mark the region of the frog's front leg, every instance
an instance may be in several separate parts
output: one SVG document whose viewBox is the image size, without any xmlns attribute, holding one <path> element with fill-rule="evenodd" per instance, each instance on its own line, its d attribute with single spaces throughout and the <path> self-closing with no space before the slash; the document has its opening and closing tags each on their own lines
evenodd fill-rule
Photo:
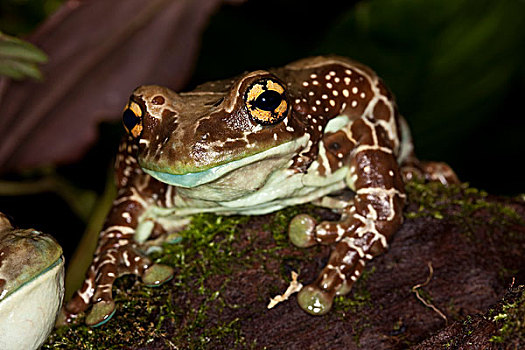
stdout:
<svg viewBox="0 0 525 350">
<path fill-rule="evenodd" d="M 399 168 L 388 139 L 383 138 L 384 132 L 380 132 L 380 126 L 368 120 L 361 119 L 356 121 L 352 127 L 352 135 L 355 146 L 352 151 L 348 174 L 346 180 L 348 186 L 356 192 L 353 204 L 345 208 L 339 222 L 323 222 L 317 225 L 306 217 L 294 218 L 290 226 L 290 235 L 295 235 L 303 247 L 319 243 L 324 244 L 337 243 L 326 266 L 314 282 L 302 289 L 298 296 L 298 302 L 303 309 L 311 314 L 320 315 L 329 311 L 335 295 L 343 295 L 349 292 L 353 284 L 361 274 L 366 262 L 387 249 L 387 242 L 402 224 L 402 212 L 405 200 L 404 187 Z"/>
<path fill-rule="evenodd" d="M 127 274 L 133 274 L 141 277 L 144 283 L 152 286 L 159 285 L 171 278 L 174 270 L 166 265 L 155 264 L 142 252 L 139 245 L 134 239 L 135 231 L 139 224 L 139 219 L 146 209 L 153 205 L 163 205 L 162 201 L 166 201 L 170 191 L 167 191 L 167 186 L 158 182 L 142 171 L 137 165 L 133 157 L 125 151 L 131 151 L 133 147 L 124 146 L 124 154 L 120 153 L 117 162 L 117 181 L 120 188 L 100 235 L 93 261 L 86 275 L 85 281 L 80 289 L 76 291 L 72 298 L 64 307 L 61 323 L 69 322 L 80 313 L 88 309 L 92 305 L 90 312 L 86 316 L 86 324 L 93 326 L 98 326 L 108 321 L 116 310 L 112 295 L 112 286 L 117 277 Z M 153 230 L 162 231 L 162 228 L 156 225 Z M 123 164 L 119 165 L 119 159 Z"/>
</svg>

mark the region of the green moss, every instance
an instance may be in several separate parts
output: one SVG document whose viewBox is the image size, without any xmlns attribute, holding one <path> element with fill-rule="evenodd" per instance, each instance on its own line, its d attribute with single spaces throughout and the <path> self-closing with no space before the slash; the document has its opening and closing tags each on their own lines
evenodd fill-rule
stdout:
<svg viewBox="0 0 525 350">
<path fill-rule="evenodd" d="M 367 282 L 371 275 L 375 272 L 376 268 L 372 267 L 371 269 L 367 269 L 363 270 L 361 277 L 357 280 L 352 289 L 351 293 L 348 295 L 336 296 L 334 300 L 334 310 L 344 313 L 352 312 L 353 313 L 358 313 L 363 309 L 367 307 L 372 307 L 371 298 L 370 293 L 367 288 Z"/>
<path fill-rule="evenodd" d="M 367 282 L 370 277 L 375 271 L 375 266 L 370 269 L 365 269 L 360 277 L 353 286 L 349 295 L 335 296 L 333 307 L 333 311 L 339 314 L 342 319 L 348 314 L 355 314 L 359 313 L 366 308 L 370 308 L 373 307 L 369 290 L 367 288 Z M 352 325 L 353 340 L 358 347 L 360 343 L 360 338 L 365 329 L 371 325 L 367 321 L 367 314 L 362 312 L 361 317 L 353 318 Z"/>
<path fill-rule="evenodd" d="M 463 324 L 466 328 L 466 332 L 465 330 L 466 335 L 470 335 L 473 334 L 474 330 L 471 326 L 473 324 L 474 320 L 473 320 L 471 315 L 467 315 L 466 319 L 463 323 Z"/>
<path fill-rule="evenodd" d="M 490 342 L 501 344 L 506 344 L 510 343 L 515 344 L 521 344 L 525 343 L 525 289 L 522 285 L 520 288 L 521 294 L 515 301 L 504 304 L 499 312 L 492 316 L 492 321 L 498 325 L 498 333 L 490 338 Z"/>
<path fill-rule="evenodd" d="M 177 243 L 164 244 L 161 252 L 151 254 L 152 261 L 174 267 L 175 275 L 170 287 L 146 288 L 133 276 L 124 276 L 116 281 L 113 291 L 118 311 L 110 322 L 96 329 L 84 326 L 81 318 L 77 324 L 54 331 L 43 349 L 118 349 L 128 346 L 142 346 L 150 344 L 161 347 L 205 348 L 226 339 L 232 347 L 248 347 L 241 332 L 241 322 L 240 318 L 210 322 L 209 313 L 220 314 L 224 308 L 236 309 L 243 306 L 228 304 L 221 295 L 231 280 L 229 276 L 255 263 L 259 263 L 269 256 L 276 257 L 287 264 L 296 265 L 309 254 L 293 255 L 299 249 L 290 245 L 287 234 L 288 223 L 297 214 L 306 212 L 318 219 L 313 205 L 304 205 L 284 209 L 268 216 L 268 221 L 262 228 L 271 232 L 276 244 L 272 247 L 253 245 L 254 236 L 259 234 L 258 230 L 245 230 L 243 226 L 250 220 L 250 216 L 219 216 L 212 214 L 202 214 L 194 215 L 190 224 L 180 232 Z M 283 276 L 289 279 L 289 271 L 282 270 Z M 220 285 L 215 284 L 216 280 L 221 280 Z"/>
<path fill-rule="evenodd" d="M 155 341 L 167 347 L 170 342 L 161 326 L 165 323 L 164 319 L 155 317 L 161 313 L 166 314 L 173 312 L 173 306 L 169 301 L 171 297 L 171 290 L 167 288 L 141 288 L 131 277 L 127 276 L 119 279 L 114 289 L 114 296 L 119 308 L 110 323 L 98 328 L 90 328 L 81 324 L 56 329 L 42 349 L 121 349 L 122 347 L 135 345 L 139 341 L 150 342 Z"/>
<path fill-rule="evenodd" d="M 80 324 L 56 330 L 45 345 L 43 349 L 119 349 L 125 346 L 136 346 L 154 343 L 162 347 L 171 347 L 182 344 L 189 348 L 201 348 L 224 337 L 235 339 L 237 343 L 242 343 L 243 338 L 240 332 L 240 323 L 238 319 L 229 320 L 213 325 L 207 324 L 207 315 L 210 310 L 217 311 L 225 307 L 235 307 L 225 303 L 221 296 L 221 292 L 229 281 L 227 278 L 217 290 L 210 289 L 205 281 L 211 277 L 231 274 L 235 262 L 241 259 L 247 249 L 233 249 L 232 245 L 238 241 L 239 226 L 248 221 L 249 217 L 242 216 L 221 217 L 210 214 L 195 215 L 189 226 L 180 233 L 181 239 L 179 244 L 165 244 L 163 253 L 154 253 L 152 257 L 155 262 L 167 264 L 174 267 L 177 272 L 173 282 L 176 288 L 145 288 L 134 277 L 126 276 L 116 281 L 113 291 L 118 310 L 113 319 L 105 325 L 95 329 Z M 174 299 L 175 295 L 195 293 L 201 296 L 197 302 L 199 306 L 179 305 Z M 168 336 L 166 329 L 173 327 L 177 330 L 174 336 Z"/>
<path fill-rule="evenodd" d="M 405 214 L 406 218 L 411 219 L 422 217 L 430 217 L 441 220 L 446 219 L 451 221 L 465 228 L 466 232 L 474 233 L 476 228 L 480 225 L 486 226 L 488 222 L 481 222 L 474 214 L 480 211 L 487 211 L 489 219 L 488 225 L 496 228 L 515 224 L 524 225 L 524 220 L 515 211 L 512 207 L 496 201 L 490 201 L 488 194 L 484 191 L 469 187 L 468 183 L 445 186 L 438 182 L 422 183 L 415 181 L 411 181 L 407 183 L 406 188 L 410 205 Z"/>
<path fill-rule="evenodd" d="M 472 317 L 471 315 L 467 315 L 464 321 L 463 320 L 463 325 L 466 326 L 472 324 L 473 320 L 472 321 Z"/>
<path fill-rule="evenodd" d="M 163 252 L 154 254 L 152 259 L 157 263 L 166 264 L 175 267 L 178 272 L 175 283 L 176 287 L 186 288 L 189 281 L 197 278 L 196 282 L 199 286 L 199 293 L 204 294 L 204 282 L 208 277 L 231 273 L 231 262 L 244 256 L 247 248 L 241 249 L 233 249 L 232 245 L 238 241 L 239 232 L 238 227 L 249 220 L 249 216 L 219 216 L 212 214 L 196 214 L 187 228 L 180 232 L 181 242 L 176 244 L 164 244 Z"/>
<path fill-rule="evenodd" d="M 239 227 L 249 221 L 248 216 L 218 216 L 211 214 L 200 214 L 194 216 L 189 226 L 179 234 L 182 239 L 180 244 L 168 244 L 164 246 L 164 251 L 156 257 L 155 262 L 174 266 L 177 272 L 174 283 L 176 287 L 182 289 L 186 294 L 196 290 L 202 297 L 197 308 L 189 308 L 185 316 L 186 322 L 179 328 L 173 341 L 177 344 L 184 344 L 191 348 L 201 348 L 225 337 L 230 336 L 242 343 L 244 339 L 240 333 L 240 321 L 236 319 L 213 325 L 208 324 L 208 311 L 220 312 L 224 307 L 236 308 L 238 305 L 229 305 L 223 299 L 221 294 L 231 279 L 226 278 L 218 290 L 209 289 L 206 282 L 212 277 L 232 275 L 237 262 L 250 257 L 247 253 L 251 245 L 238 246 L 240 232 Z M 245 259 L 245 263 L 249 262 Z"/>
</svg>

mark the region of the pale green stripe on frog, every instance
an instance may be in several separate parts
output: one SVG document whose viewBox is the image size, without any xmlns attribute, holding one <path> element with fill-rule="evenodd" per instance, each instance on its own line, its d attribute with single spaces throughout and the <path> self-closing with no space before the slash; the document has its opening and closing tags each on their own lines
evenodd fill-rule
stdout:
<svg viewBox="0 0 525 350">
<path fill-rule="evenodd" d="M 293 153 L 298 148 L 305 145 L 310 135 L 306 134 L 302 138 L 282 144 L 256 154 L 241 159 L 217 166 L 201 172 L 189 173 L 180 175 L 172 174 L 165 172 L 156 171 L 144 168 L 144 171 L 155 178 L 163 182 L 177 187 L 190 188 L 202 185 L 213 181 L 235 170 L 246 166 L 247 165 L 269 158 Z"/>
</svg>

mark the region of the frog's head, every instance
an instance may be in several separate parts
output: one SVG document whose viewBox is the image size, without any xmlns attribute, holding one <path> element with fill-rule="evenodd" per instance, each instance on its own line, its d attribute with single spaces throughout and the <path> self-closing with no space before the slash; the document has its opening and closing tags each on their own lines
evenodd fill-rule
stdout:
<svg viewBox="0 0 525 350">
<path fill-rule="evenodd" d="M 266 71 L 254 71 L 235 79 L 213 82 L 199 86 L 193 91 L 185 93 L 176 93 L 166 88 L 158 86 L 141 86 L 134 91 L 124 112 L 123 120 L 126 131 L 139 144 L 138 161 L 142 168 L 152 176 L 166 183 L 181 187 L 192 187 L 211 182 L 235 170 L 266 161 L 265 168 L 282 167 L 290 164 L 295 155 L 307 146 L 310 137 L 302 120 L 294 117 L 290 94 L 281 80 Z"/>
</svg>

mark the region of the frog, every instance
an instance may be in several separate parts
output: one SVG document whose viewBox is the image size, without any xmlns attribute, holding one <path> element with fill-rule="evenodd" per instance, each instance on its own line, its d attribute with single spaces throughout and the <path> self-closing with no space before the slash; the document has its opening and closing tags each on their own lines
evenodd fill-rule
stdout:
<svg viewBox="0 0 525 350">
<path fill-rule="evenodd" d="M 44 342 L 52 330 L 61 307 L 64 293 L 64 259 L 61 247 L 55 239 L 50 235 L 34 229 L 23 229 L 15 228 L 5 214 L 0 213 L 0 349 L 38 349 Z"/>
<path fill-rule="evenodd" d="M 405 201 L 404 179 L 418 177 L 445 182 L 455 182 L 455 175 L 449 167 L 440 163 L 420 162 L 414 155 L 410 131 L 404 118 L 400 115 L 393 95 L 376 73 L 364 64 L 339 56 L 317 56 L 298 60 L 282 67 L 246 72 L 233 78 L 205 83 L 188 92 L 177 93 L 165 87 L 154 85 L 141 86 L 134 90 L 123 112 L 123 124 L 126 134 L 119 146 L 115 168 L 118 192 L 100 235 L 94 258 L 83 284 L 64 308 L 64 320 L 68 323 L 91 306 L 84 322 L 91 326 L 103 325 L 114 314 L 116 307 L 112 295 L 112 286 L 116 278 L 125 274 L 136 274 L 147 285 L 160 285 L 174 276 L 172 267 L 153 263 L 145 253 L 144 246 L 147 242 L 180 230 L 194 213 L 208 212 L 224 215 L 263 215 L 290 206 L 314 202 L 340 212 L 340 220 L 318 222 L 309 215 L 300 214 L 291 220 L 287 234 L 294 245 L 305 248 L 320 244 L 333 247 L 328 262 L 316 279 L 299 291 L 297 298 L 300 308 L 313 315 L 324 315 L 331 309 L 335 296 L 348 294 L 370 260 L 386 251 L 390 240 L 402 224 Z M 353 197 L 332 196 L 345 190 L 352 191 Z"/>
</svg>

